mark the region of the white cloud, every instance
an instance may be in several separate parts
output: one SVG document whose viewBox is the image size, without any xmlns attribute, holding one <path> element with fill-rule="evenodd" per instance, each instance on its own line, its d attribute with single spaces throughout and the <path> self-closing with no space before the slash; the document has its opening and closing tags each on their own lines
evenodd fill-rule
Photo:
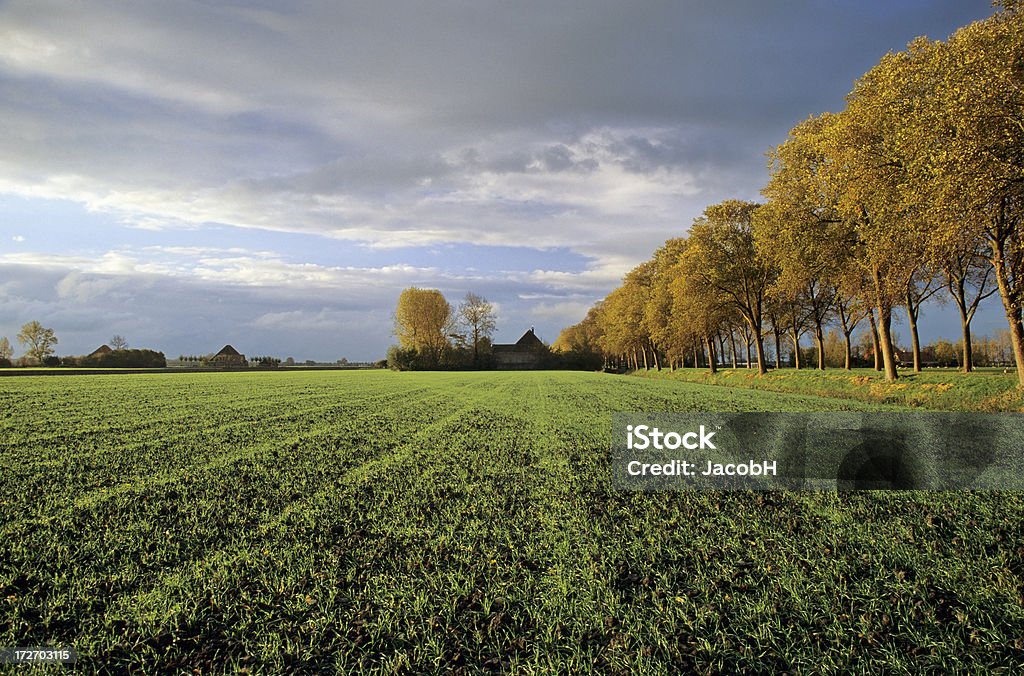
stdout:
<svg viewBox="0 0 1024 676">
<path fill-rule="evenodd" d="M 25 241 L 25 237 L 21 235 L 15 235 L 11 237 L 12 241 L 20 243 Z"/>
<path fill-rule="evenodd" d="M 353 319 L 350 313 L 332 311 L 323 307 L 319 311 L 299 310 L 265 313 L 253 320 L 251 324 L 257 328 L 278 330 L 287 332 L 306 331 L 338 331 L 344 329 Z"/>
<path fill-rule="evenodd" d="M 591 301 L 570 301 L 555 303 L 541 303 L 533 305 L 530 310 L 530 315 L 537 318 L 549 320 L 553 319 L 565 326 L 575 323 L 584 317 L 593 304 Z M 567 322 L 567 318 L 576 318 Z"/>
</svg>

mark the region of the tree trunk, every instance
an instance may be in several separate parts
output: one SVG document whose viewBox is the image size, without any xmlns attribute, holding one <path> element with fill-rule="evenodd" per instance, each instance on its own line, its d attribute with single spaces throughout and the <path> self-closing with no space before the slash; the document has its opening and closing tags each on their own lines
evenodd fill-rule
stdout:
<svg viewBox="0 0 1024 676">
<path fill-rule="evenodd" d="M 992 262 L 995 270 L 997 284 L 1004 308 L 1008 323 L 1018 379 L 1018 387 L 1024 387 L 1024 326 L 1022 326 L 1020 301 L 1015 299 L 1015 294 L 1007 274 L 1004 251 L 1005 244 L 1000 241 L 992 241 Z M 1020 281 L 1015 279 L 1013 283 L 1020 285 Z"/>
<path fill-rule="evenodd" d="M 794 366 L 798 371 L 801 367 L 801 361 L 799 341 L 799 335 L 795 326 L 791 329 L 790 334 L 791 340 L 793 344 L 794 353 Z"/>
<path fill-rule="evenodd" d="M 875 304 L 879 314 L 877 323 L 885 377 L 886 381 L 894 381 L 898 379 L 896 363 L 891 336 L 891 307 L 886 299 L 884 285 L 880 271 L 877 266 L 872 269 L 872 279 L 875 295 Z"/>
<path fill-rule="evenodd" d="M 920 345 L 917 323 L 917 318 L 919 310 L 919 306 L 915 307 L 912 299 L 908 293 L 906 297 L 906 304 L 908 320 L 911 332 L 913 359 L 913 369 L 915 373 L 921 373 Z"/>
<path fill-rule="evenodd" d="M 714 374 L 717 372 L 716 358 L 715 354 L 714 339 L 706 335 L 704 337 L 704 341 L 708 354 L 708 367 L 709 373 Z"/>
<path fill-rule="evenodd" d="M 767 368 L 763 342 L 763 338 L 760 331 L 755 331 L 755 337 L 754 342 L 756 347 L 758 371 L 759 375 L 765 375 L 767 372 Z"/>
<path fill-rule="evenodd" d="M 869 315 L 873 345 L 874 371 L 882 371 L 881 362 L 881 354 L 880 339 L 877 324 L 874 313 L 874 310 L 870 310 Z"/>
<path fill-rule="evenodd" d="M 781 332 L 773 324 L 773 330 L 775 342 L 775 363 L 776 369 L 781 369 Z"/>
<path fill-rule="evenodd" d="M 815 337 L 818 353 L 818 370 L 825 370 L 824 337 L 823 328 L 821 322 L 815 317 Z"/>
<path fill-rule="evenodd" d="M 657 346 L 652 343 L 652 353 L 656 371 L 661 371 L 662 369 L 658 353 Z"/>
<path fill-rule="evenodd" d="M 852 354 L 851 335 L 852 331 L 846 331 L 844 334 L 845 352 L 844 369 L 848 371 L 852 370 Z"/>
<path fill-rule="evenodd" d="M 729 333 L 730 347 L 731 363 L 732 369 L 736 369 L 738 365 L 737 354 L 737 349 L 735 335 L 735 330 L 730 329 Z"/>
<path fill-rule="evenodd" d="M 699 368 L 698 349 L 698 345 L 696 339 L 693 339 L 693 347 L 694 369 Z"/>
<path fill-rule="evenodd" d="M 886 381 L 894 381 L 898 379 L 894 350 L 891 339 L 891 310 L 880 306 L 879 310 L 880 314 L 878 326 L 885 377 Z"/>
<path fill-rule="evenodd" d="M 985 287 L 989 274 L 994 270 L 993 261 L 986 261 L 989 265 L 980 283 L 977 287 L 977 295 L 968 303 L 966 290 L 967 282 L 967 268 L 970 264 L 959 269 L 947 270 L 947 282 L 946 286 L 957 305 L 960 315 L 963 339 L 963 348 L 961 358 L 961 368 L 965 374 L 974 371 L 973 356 L 973 344 L 970 327 L 974 315 L 981 302 L 998 290 L 998 286 L 986 292 Z"/>
<path fill-rule="evenodd" d="M 970 319 L 962 316 L 963 348 L 963 372 L 968 373 L 973 371 L 973 349 L 971 337 L 970 323 Z"/>
<path fill-rule="evenodd" d="M 740 337 L 741 335 L 744 350 L 745 368 L 752 368 L 751 349 L 751 335 L 752 331 L 749 321 L 744 321 L 740 329 Z"/>
</svg>

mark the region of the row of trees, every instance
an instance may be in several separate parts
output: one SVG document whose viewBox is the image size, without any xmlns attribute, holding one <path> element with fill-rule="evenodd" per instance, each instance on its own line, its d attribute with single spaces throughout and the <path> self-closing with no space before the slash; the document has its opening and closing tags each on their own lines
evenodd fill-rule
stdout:
<svg viewBox="0 0 1024 676">
<path fill-rule="evenodd" d="M 1013 364 L 1013 352 L 1008 330 L 1002 328 L 991 335 L 972 336 L 974 366 L 1003 367 Z M 931 366 L 963 368 L 962 358 L 963 350 L 962 341 L 954 342 L 940 338 L 920 347 L 921 366 Z M 783 350 L 780 354 L 774 353 L 770 339 L 764 347 L 768 364 L 791 367 L 797 363 L 804 364 L 818 363 L 820 353 L 816 344 L 802 345 L 798 355 L 785 340 Z M 866 329 L 866 322 L 862 322 L 853 339 L 852 367 L 871 367 L 875 346 L 870 330 Z M 846 364 L 846 348 L 844 338 L 839 330 L 832 328 L 827 331 L 824 341 L 824 364 L 831 368 L 844 368 Z M 742 337 L 731 341 L 727 337 L 724 347 L 719 353 L 719 363 L 737 368 L 753 368 L 752 355 L 742 353 Z M 897 351 L 905 357 L 913 352 L 901 344 Z M 738 340 L 737 353 L 730 352 L 730 347 Z M 692 357 L 685 357 L 683 363 L 693 365 Z M 894 333 L 893 342 L 899 344 L 900 338 Z"/>
<path fill-rule="evenodd" d="M 439 290 L 411 287 L 402 292 L 396 305 L 394 332 L 400 344 L 389 348 L 387 361 L 390 367 L 402 370 L 449 368 L 486 368 L 492 366 L 491 339 L 496 327 L 496 316 L 493 304 L 476 294 L 469 291 L 458 308 L 453 308 Z"/>
<path fill-rule="evenodd" d="M 56 356 L 54 348 L 59 342 L 53 329 L 45 327 L 39 322 L 34 320 L 22 326 L 16 338 L 25 348 L 25 355 L 17 361 L 19 366 L 38 366 L 97 367 L 111 368 L 124 367 L 166 367 L 166 360 L 163 353 L 145 349 L 128 349 L 128 344 L 124 336 L 114 335 L 109 342 L 112 348 L 109 352 L 99 352 L 84 356 Z M 13 351 L 9 340 L 5 337 L 0 337 L 0 366 L 12 366 Z"/>
<path fill-rule="evenodd" d="M 918 38 L 904 51 L 887 55 L 856 83 L 842 112 L 814 116 L 792 129 L 786 141 L 771 151 L 765 204 L 731 200 L 707 208 L 685 237 L 669 240 L 577 325 L 565 330 L 555 346 L 569 351 L 597 350 L 611 361 L 634 366 L 681 362 L 687 355 L 714 368 L 728 341 L 754 347 L 759 372 L 765 372 L 764 339 L 774 338 L 777 356 L 785 337 L 799 360 L 801 336 L 812 333 L 823 369 L 825 328 L 835 325 L 844 337 L 847 368 L 851 362 L 851 334 L 862 321 L 869 323 L 879 366 L 890 381 L 898 378 L 891 326 L 894 312 L 902 308 L 909 322 L 915 369 L 921 368 L 917 324 L 922 303 L 942 289 L 955 302 L 963 329 L 961 364 L 969 371 L 973 363 L 970 324 L 981 301 L 997 292 L 1004 308 L 1018 377 L 1024 386 L 1024 237 L 1021 232 L 1024 209 L 1024 17 L 1016 1 L 1005 0 L 993 16 L 960 29 L 945 43 Z"/>
</svg>

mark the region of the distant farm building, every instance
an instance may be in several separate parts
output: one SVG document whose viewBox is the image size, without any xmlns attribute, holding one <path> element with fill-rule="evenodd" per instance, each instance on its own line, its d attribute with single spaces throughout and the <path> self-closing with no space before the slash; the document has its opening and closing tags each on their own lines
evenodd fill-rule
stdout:
<svg viewBox="0 0 1024 676">
<path fill-rule="evenodd" d="M 113 350 L 107 344 L 103 344 L 87 356 L 93 357 L 111 353 Z"/>
<path fill-rule="evenodd" d="M 541 368 L 547 349 L 543 342 L 537 337 L 532 327 L 514 344 L 496 344 L 492 346 L 496 369 L 519 370 L 534 369 Z"/>
<path fill-rule="evenodd" d="M 939 365 L 938 360 L 933 349 L 925 347 L 920 349 L 920 365 L 923 367 L 935 367 Z M 914 362 L 913 351 L 894 350 L 897 363 L 903 366 L 912 366 Z"/>
<path fill-rule="evenodd" d="M 218 367 L 247 367 L 248 363 L 244 355 L 240 353 L 230 345 L 225 345 L 220 351 L 209 360 L 208 365 Z"/>
</svg>

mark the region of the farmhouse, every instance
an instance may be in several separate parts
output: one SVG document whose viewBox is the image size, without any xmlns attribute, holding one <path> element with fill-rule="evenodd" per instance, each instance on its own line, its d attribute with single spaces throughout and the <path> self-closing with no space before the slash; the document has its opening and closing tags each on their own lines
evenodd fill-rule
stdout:
<svg viewBox="0 0 1024 676">
<path fill-rule="evenodd" d="M 544 356 L 548 349 L 536 335 L 532 326 L 515 344 L 495 344 L 492 348 L 496 369 L 521 370 L 541 368 Z"/>
<path fill-rule="evenodd" d="M 111 353 L 113 350 L 107 344 L 103 344 L 87 356 L 94 357 Z"/>
<path fill-rule="evenodd" d="M 209 365 L 219 367 L 247 367 L 248 363 L 244 355 L 240 353 L 230 345 L 225 345 L 220 351 L 209 360 Z"/>
</svg>

